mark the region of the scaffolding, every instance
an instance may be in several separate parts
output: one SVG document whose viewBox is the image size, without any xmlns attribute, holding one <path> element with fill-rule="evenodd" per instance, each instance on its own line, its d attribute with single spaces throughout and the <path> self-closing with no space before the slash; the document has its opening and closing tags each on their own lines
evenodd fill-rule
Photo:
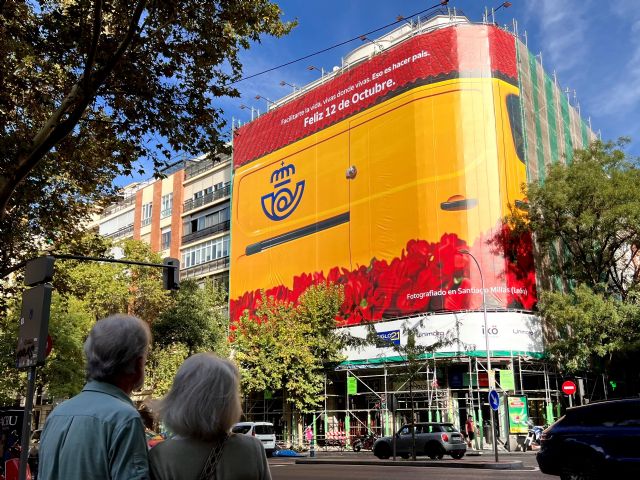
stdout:
<svg viewBox="0 0 640 480">
<path fill-rule="evenodd" d="M 457 356 L 442 358 L 429 358 L 413 363 L 412 374 L 408 373 L 408 363 L 402 362 L 362 366 L 342 366 L 325 377 L 325 387 L 320 409 L 305 414 L 288 409 L 281 394 L 268 399 L 246 399 L 244 411 L 247 419 L 272 421 L 279 437 L 286 444 L 303 445 L 302 433 L 303 427 L 311 424 L 318 448 L 346 448 L 355 439 L 365 435 L 388 436 L 397 431 L 404 424 L 414 422 L 447 422 L 462 430 L 468 414 L 474 418 L 480 431 L 475 448 L 483 449 L 489 440 L 485 419 L 489 416 L 489 377 L 484 359 L 479 357 Z M 508 357 L 492 357 L 497 390 L 505 400 L 507 396 L 526 396 L 531 420 L 537 425 L 549 424 L 558 416 L 565 405 L 559 389 L 558 373 L 545 361 L 519 355 Z M 506 449 L 509 436 L 507 413 L 505 408 L 498 415 L 498 437 Z M 512 370 L 515 381 L 514 389 L 502 389 L 500 372 L 504 370 Z M 356 390 L 348 393 L 348 383 L 356 381 Z"/>
</svg>

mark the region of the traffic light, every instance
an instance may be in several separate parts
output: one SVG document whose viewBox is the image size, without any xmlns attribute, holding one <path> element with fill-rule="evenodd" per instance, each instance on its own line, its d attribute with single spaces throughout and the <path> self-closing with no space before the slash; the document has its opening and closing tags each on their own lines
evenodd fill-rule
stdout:
<svg viewBox="0 0 640 480">
<path fill-rule="evenodd" d="M 54 273 L 54 266 L 55 258 L 52 256 L 43 256 L 32 260 L 29 260 L 26 265 L 24 277 L 24 281 L 25 285 L 32 286 L 52 281 Z"/>
<path fill-rule="evenodd" d="M 179 275 L 180 263 L 178 259 L 169 257 L 163 260 L 163 264 L 166 266 L 163 269 L 163 285 L 164 289 L 169 290 L 179 290 Z"/>
</svg>

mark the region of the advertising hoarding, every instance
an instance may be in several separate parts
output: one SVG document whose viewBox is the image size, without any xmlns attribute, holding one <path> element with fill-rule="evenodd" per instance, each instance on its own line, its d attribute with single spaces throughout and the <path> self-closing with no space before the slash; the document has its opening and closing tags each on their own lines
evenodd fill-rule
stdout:
<svg viewBox="0 0 640 480">
<path fill-rule="evenodd" d="M 529 430 L 528 422 L 529 420 L 527 398 L 526 396 L 509 396 L 507 400 L 509 420 L 509 434 L 527 434 Z"/>
<path fill-rule="evenodd" d="M 415 331 L 415 344 L 420 347 L 430 347 L 438 342 L 442 345 L 433 352 L 436 357 L 454 354 L 482 357 L 486 356 L 483 312 L 465 312 L 461 313 L 440 314 L 386 321 L 375 323 L 372 327 L 365 325 L 344 327 L 353 337 L 366 338 L 370 328 L 374 328 L 379 337 L 395 330 L 394 339 L 375 345 L 368 345 L 356 348 L 350 348 L 345 351 L 347 358 L 345 364 L 374 363 L 383 363 L 391 361 L 402 361 L 403 348 L 407 343 L 407 337 L 410 330 Z M 508 356 L 520 354 L 538 358 L 543 354 L 542 325 L 539 317 L 515 312 L 491 312 L 488 324 L 489 347 L 493 356 Z M 485 371 L 484 378 L 488 386 L 488 381 Z"/>
<path fill-rule="evenodd" d="M 450 312 L 482 308 L 481 274 L 462 249 L 470 251 L 481 265 L 488 308 L 530 310 L 537 300 L 530 237 L 515 237 L 501 220 L 522 197 L 519 186 L 527 180 L 521 150 L 521 131 L 513 36 L 491 26 L 466 25 L 420 34 L 366 61 L 238 130 L 234 138 L 234 164 L 230 293 L 231 321 L 255 310 L 264 293 L 293 303 L 313 283 L 332 282 L 344 284 L 345 300 L 337 319 L 342 326 L 431 312 Z"/>
</svg>

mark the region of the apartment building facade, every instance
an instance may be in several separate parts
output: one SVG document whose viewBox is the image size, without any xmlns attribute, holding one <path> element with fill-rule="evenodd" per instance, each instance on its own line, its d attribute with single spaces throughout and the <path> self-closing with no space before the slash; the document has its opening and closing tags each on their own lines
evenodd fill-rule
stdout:
<svg viewBox="0 0 640 480">
<path fill-rule="evenodd" d="M 116 241 L 128 239 L 140 240 L 149 244 L 154 252 L 158 252 L 164 257 L 179 257 L 181 264 L 180 279 L 192 278 L 198 280 L 211 277 L 227 290 L 229 279 L 229 251 L 231 158 L 223 155 L 213 158 L 205 156 L 181 162 L 164 171 L 165 178 L 130 184 L 122 189 L 122 199 L 106 208 L 92 225 L 101 234 Z"/>
</svg>

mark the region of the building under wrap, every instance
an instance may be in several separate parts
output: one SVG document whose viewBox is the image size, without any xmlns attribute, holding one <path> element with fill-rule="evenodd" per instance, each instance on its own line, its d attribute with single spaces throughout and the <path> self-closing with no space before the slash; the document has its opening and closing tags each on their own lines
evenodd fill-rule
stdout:
<svg viewBox="0 0 640 480">
<path fill-rule="evenodd" d="M 537 300 L 534 250 L 530 237 L 515 237 L 503 220 L 512 208 L 525 208 L 522 183 L 543 180 L 550 164 L 570 161 L 574 150 L 586 146 L 594 136 L 559 87 L 515 34 L 492 24 L 475 24 L 449 12 L 404 25 L 351 53 L 340 68 L 277 102 L 268 112 L 234 132 L 231 244 L 230 307 L 231 320 L 253 313 L 264 289 L 267 295 L 293 302 L 314 282 L 343 283 L 346 295 L 337 319 L 340 327 L 364 338 L 371 323 L 384 342 L 345 352 L 347 359 L 328 380 L 323 408 L 312 417 L 317 438 L 324 441 L 371 431 L 388 434 L 394 429 L 389 399 L 397 400 L 396 423 L 408 419 L 410 402 L 402 352 L 409 328 L 416 332 L 416 342 L 427 347 L 444 338 L 454 339 L 424 357 L 421 371 L 411 388 L 418 419 L 460 422 L 471 412 L 481 426 L 488 413 L 487 395 L 493 378 L 505 404 L 523 411 L 509 420 L 510 408 L 501 408 L 499 421 L 503 439 L 524 429 L 527 415 L 540 425 L 557 415 L 562 400 L 554 376 L 544 361 L 543 325 L 533 311 Z M 291 428 L 291 419 L 277 394 L 270 399 L 253 399 L 246 414 Z M 486 372 L 487 342 L 492 362 L 491 376 Z M 487 308 L 486 332 L 483 312 Z"/>
</svg>

